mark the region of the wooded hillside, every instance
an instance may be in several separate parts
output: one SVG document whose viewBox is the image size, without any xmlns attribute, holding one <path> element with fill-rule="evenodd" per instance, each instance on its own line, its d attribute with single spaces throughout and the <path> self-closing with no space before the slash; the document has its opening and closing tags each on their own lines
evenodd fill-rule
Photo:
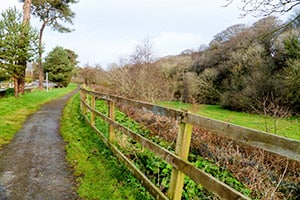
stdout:
<svg viewBox="0 0 300 200">
<path fill-rule="evenodd" d="M 208 46 L 202 45 L 197 51 L 187 50 L 176 56 L 170 56 L 158 59 L 153 55 L 152 44 L 147 39 L 142 45 L 138 45 L 133 53 L 128 58 L 124 59 L 118 64 L 114 64 L 106 71 L 99 68 L 85 67 L 81 74 L 92 84 L 99 84 L 120 95 L 131 98 L 149 101 L 166 100 L 178 100 L 193 103 L 217 104 L 233 110 L 259 113 L 282 117 L 299 114 L 300 106 L 300 51 L 299 38 L 300 34 L 298 20 L 286 25 L 277 18 L 271 16 L 259 20 L 250 26 L 242 24 L 234 25 L 215 35 Z"/>
</svg>

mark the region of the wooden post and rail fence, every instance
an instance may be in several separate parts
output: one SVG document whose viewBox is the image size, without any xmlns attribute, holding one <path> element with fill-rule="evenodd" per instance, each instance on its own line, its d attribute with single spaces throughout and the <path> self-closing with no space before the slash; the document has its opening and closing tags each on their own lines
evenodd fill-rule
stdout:
<svg viewBox="0 0 300 200">
<path fill-rule="evenodd" d="M 186 112 L 155 105 L 153 104 L 124 98 L 117 96 L 96 92 L 81 88 L 81 110 L 86 119 L 94 130 L 96 131 L 103 141 L 114 153 L 143 184 L 152 195 L 157 199 L 168 199 L 177 200 L 181 199 L 184 177 L 188 176 L 197 183 L 202 185 L 206 189 L 222 199 L 235 200 L 243 200 L 250 199 L 234 189 L 210 175 L 194 166 L 187 160 L 189 152 L 192 132 L 192 126 L 202 127 L 215 133 L 233 140 L 237 143 L 244 144 L 277 154 L 293 160 L 300 161 L 300 141 L 294 140 L 252 129 L 246 128 L 220 121 L 211 119 Z M 177 120 L 179 124 L 179 128 L 176 143 L 175 153 L 169 151 L 159 145 L 121 125 L 115 121 L 115 109 L 116 103 L 124 104 L 135 108 L 149 111 L 156 114 L 172 118 Z M 143 146 L 168 163 L 173 166 L 168 194 L 167 196 L 147 178 L 115 145 L 115 130 L 119 131 L 138 142 Z M 95 120 L 97 116 L 109 124 L 109 131 L 108 138 L 95 127 Z M 108 105 L 108 117 L 95 109 L 95 102 L 97 99 L 107 101 Z M 91 117 L 86 117 L 89 111 Z"/>
</svg>

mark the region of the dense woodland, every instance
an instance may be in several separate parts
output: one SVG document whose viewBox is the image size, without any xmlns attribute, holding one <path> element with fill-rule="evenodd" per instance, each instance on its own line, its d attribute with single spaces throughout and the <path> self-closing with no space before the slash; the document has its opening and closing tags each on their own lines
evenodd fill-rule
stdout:
<svg viewBox="0 0 300 200">
<path fill-rule="evenodd" d="M 209 45 L 201 45 L 197 51 L 185 50 L 179 55 L 156 59 L 153 53 L 151 41 L 145 40 L 142 44 L 137 46 L 134 52 L 127 58 L 122 58 L 119 64 L 114 64 L 106 71 L 98 66 L 94 68 L 87 66 L 80 72 L 87 84 L 94 84 L 101 85 L 103 89 L 131 98 L 148 101 L 173 100 L 178 100 L 191 103 L 218 104 L 225 108 L 240 111 L 268 114 L 283 117 L 300 113 L 300 68 L 299 21 L 295 21 L 287 25 L 275 17 L 270 16 L 261 19 L 249 26 L 242 24 L 233 25 L 215 35 Z"/>
</svg>

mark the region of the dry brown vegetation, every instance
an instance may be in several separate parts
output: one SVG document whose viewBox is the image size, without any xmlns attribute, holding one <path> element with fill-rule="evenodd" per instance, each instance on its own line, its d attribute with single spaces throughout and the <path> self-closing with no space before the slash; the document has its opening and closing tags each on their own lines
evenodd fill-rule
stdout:
<svg viewBox="0 0 300 200">
<path fill-rule="evenodd" d="M 192 137 L 191 152 L 201 156 L 218 165 L 227 169 L 234 174 L 237 179 L 247 185 L 252 191 L 252 197 L 260 199 L 270 200 L 271 199 L 298 199 L 300 196 L 300 163 L 256 148 L 238 144 L 231 140 L 226 138 L 217 136 L 215 133 L 200 127 L 194 127 Z M 130 117 L 138 122 L 151 131 L 152 136 L 157 136 L 169 142 L 171 146 L 175 145 L 177 131 L 177 122 L 168 118 L 152 114 L 152 113 L 139 110 L 120 105 L 120 109 L 130 116 Z"/>
</svg>

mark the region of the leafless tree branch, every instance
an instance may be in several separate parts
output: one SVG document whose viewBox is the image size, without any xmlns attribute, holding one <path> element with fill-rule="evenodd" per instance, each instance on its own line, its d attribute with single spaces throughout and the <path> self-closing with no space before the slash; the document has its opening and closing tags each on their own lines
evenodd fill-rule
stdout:
<svg viewBox="0 0 300 200">
<path fill-rule="evenodd" d="M 275 0 L 241 0 L 240 2 L 242 3 L 241 10 L 243 11 L 242 16 L 252 15 L 258 17 L 273 15 L 280 15 L 288 12 L 292 10 L 299 5 L 300 5 L 300 1 L 298 0 L 279 0 L 281 1 Z M 224 0 L 227 2 L 225 6 L 225 7 L 230 5 L 231 3 L 232 5 L 233 0 Z"/>
</svg>

